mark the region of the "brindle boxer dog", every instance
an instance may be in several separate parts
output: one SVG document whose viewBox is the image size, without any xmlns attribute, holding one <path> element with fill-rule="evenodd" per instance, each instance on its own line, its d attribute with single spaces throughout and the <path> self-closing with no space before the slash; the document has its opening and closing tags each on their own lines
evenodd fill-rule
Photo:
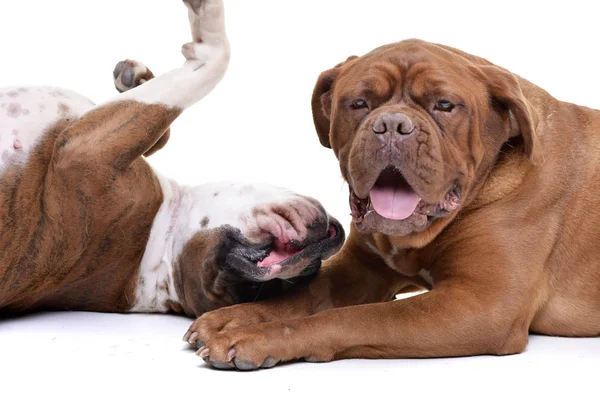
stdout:
<svg viewBox="0 0 600 400">
<path fill-rule="evenodd" d="M 285 360 L 328 361 L 347 358 L 393 358 L 515 354 L 525 350 L 529 333 L 582 337 L 600 334 L 600 212 L 595 204 L 600 175 L 600 111 L 558 101 L 537 86 L 485 60 L 448 47 L 411 39 L 376 49 L 363 57 L 354 57 L 319 76 L 312 101 L 314 120 L 321 144 L 334 150 L 350 189 L 350 204 L 354 221 L 349 238 L 341 252 L 326 263 L 319 278 L 299 292 L 258 304 L 235 306 L 203 315 L 189 328 L 205 360 L 215 367 L 248 369 L 271 366 Z M 398 293 L 426 288 L 427 293 L 399 301 L 392 301 Z"/>
<path fill-rule="evenodd" d="M 338 222 L 329 217 L 317 201 L 280 188 L 223 182 L 186 188 L 156 173 L 143 159 L 165 145 L 169 135 L 169 125 L 186 109 L 207 95 L 223 77 L 229 61 L 229 46 L 225 32 L 222 0 L 186 0 L 193 40 L 182 48 L 187 61 L 182 67 L 154 79 L 152 73 L 141 64 L 131 61 L 119 62 L 114 74 L 116 87 L 123 93 L 112 101 L 99 106 L 71 91 L 49 88 L 15 88 L 0 91 L 0 315 L 33 310 L 84 310 L 108 312 L 174 312 L 196 317 L 206 311 L 238 302 L 254 300 L 284 291 L 296 283 L 312 279 L 319 269 L 321 260 L 337 250 L 343 241 L 344 233 Z"/>
</svg>

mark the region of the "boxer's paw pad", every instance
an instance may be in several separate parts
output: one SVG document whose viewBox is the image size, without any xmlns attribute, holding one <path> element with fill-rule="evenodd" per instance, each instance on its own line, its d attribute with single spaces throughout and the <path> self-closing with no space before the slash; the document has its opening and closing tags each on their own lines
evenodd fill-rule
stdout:
<svg viewBox="0 0 600 400">
<path fill-rule="evenodd" d="M 114 83 L 117 90 L 122 93 L 138 86 L 153 78 L 154 76 L 150 70 L 142 63 L 132 60 L 125 60 L 117 63 L 113 72 Z"/>
</svg>

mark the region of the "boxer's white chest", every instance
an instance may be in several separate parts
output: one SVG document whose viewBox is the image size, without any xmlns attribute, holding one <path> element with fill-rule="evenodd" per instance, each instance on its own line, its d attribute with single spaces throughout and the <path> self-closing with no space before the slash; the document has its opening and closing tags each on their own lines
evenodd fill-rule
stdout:
<svg viewBox="0 0 600 400">
<path fill-rule="evenodd" d="M 13 88 L 0 88 L 0 174 L 9 164 L 25 162 L 32 150 L 49 127 L 62 119 L 78 117 L 92 107 L 95 103 L 71 91 L 57 88 L 45 87 L 17 87 Z"/>
</svg>

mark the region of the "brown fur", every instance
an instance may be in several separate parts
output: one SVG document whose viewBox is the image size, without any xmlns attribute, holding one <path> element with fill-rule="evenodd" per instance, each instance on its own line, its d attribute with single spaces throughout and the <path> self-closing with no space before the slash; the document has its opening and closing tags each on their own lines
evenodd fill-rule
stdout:
<svg viewBox="0 0 600 400">
<path fill-rule="evenodd" d="M 146 152 L 144 154 L 145 157 L 149 157 L 164 147 L 168 141 L 171 133 L 169 127 L 156 143 Z M 136 87 L 150 80 L 155 78 L 154 74 L 150 69 L 146 67 L 146 72 L 135 76 L 134 79 L 133 87 Z M 133 69 L 135 65 L 131 60 L 126 60 L 121 63 L 128 65 Z M 123 92 L 117 85 L 117 89 L 119 92 Z"/>
<path fill-rule="evenodd" d="M 187 243 L 174 265 L 175 286 L 185 314 L 191 317 L 199 316 L 206 310 L 210 310 L 229 305 L 234 304 L 234 299 L 227 293 L 227 287 L 221 280 L 217 254 L 220 249 L 223 238 L 221 234 L 209 231 L 205 231 L 198 234 Z"/>
<path fill-rule="evenodd" d="M 0 311 L 15 312 L 34 309 L 70 309 L 104 311 L 127 311 L 135 300 L 137 275 L 153 221 L 162 201 L 162 194 L 158 181 L 148 165 L 140 156 L 153 146 L 181 111 L 158 105 L 146 105 L 130 101 L 114 103 L 99 108 L 74 121 L 62 121 L 48 130 L 25 166 L 14 165 L 1 177 L 2 195 L 0 199 L 0 237 L 7 238 L 0 245 Z"/>
<path fill-rule="evenodd" d="M 526 348 L 529 332 L 568 336 L 596 336 L 600 334 L 600 212 L 596 206 L 596 193 L 600 178 L 600 112 L 556 100 L 539 87 L 480 58 L 447 47 L 413 40 L 382 47 L 324 72 L 318 80 L 312 102 L 316 127 L 321 143 L 333 149 L 345 178 L 359 198 L 365 198 L 382 168 L 391 160 L 424 200 L 437 202 L 453 184 L 461 189 L 461 207 L 431 222 L 409 220 L 393 222 L 373 214 L 354 226 L 342 251 L 326 263 L 320 277 L 303 291 L 264 303 L 236 306 L 203 315 L 191 328 L 204 346 L 200 353 L 210 363 L 221 368 L 257 368 L 280 360 L 303 359 L 318 361 L 358 357 L 370 358 L 430 357 L 520 353 Z M 412 140 L 396 141 L 383 158 L 371 129 L 374 120 L 385 111 L 397 111 L 409 116 L 419 127 Z M 460 106 L 445 114 L 433 109 L 432 103 L 447 97 Z M 432 289 L 425 294 L 392 302 L 396 293 L 421 288 Z M 350 109 L 347 104 L 358 98 L 367 98 L 370 109 Z M 428 287 L 422 273 L 431 275 L 433 285 Z"/>
</svg>

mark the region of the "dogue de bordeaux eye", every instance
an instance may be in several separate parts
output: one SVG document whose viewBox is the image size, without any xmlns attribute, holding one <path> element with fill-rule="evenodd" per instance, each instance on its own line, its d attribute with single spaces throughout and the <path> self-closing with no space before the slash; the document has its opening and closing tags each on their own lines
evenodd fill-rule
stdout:
<svg viewBox="0 0 600 400">
<path fill-rule="evenodd" d="M 368 108 L 368 104 L 366 100 L 362 99 L 356 99 L 358 100 L 354 100 L 351 104 L 351 108 L 355 110 Z"/>
<path fill-rule="evenodd" d="M 455 106 L 451 101 L 447 100 L 440 100 L 436 103 L 435 108 L 435 110 L 445 112 L 451 112 L 454 108 Z"/>
</svg>

